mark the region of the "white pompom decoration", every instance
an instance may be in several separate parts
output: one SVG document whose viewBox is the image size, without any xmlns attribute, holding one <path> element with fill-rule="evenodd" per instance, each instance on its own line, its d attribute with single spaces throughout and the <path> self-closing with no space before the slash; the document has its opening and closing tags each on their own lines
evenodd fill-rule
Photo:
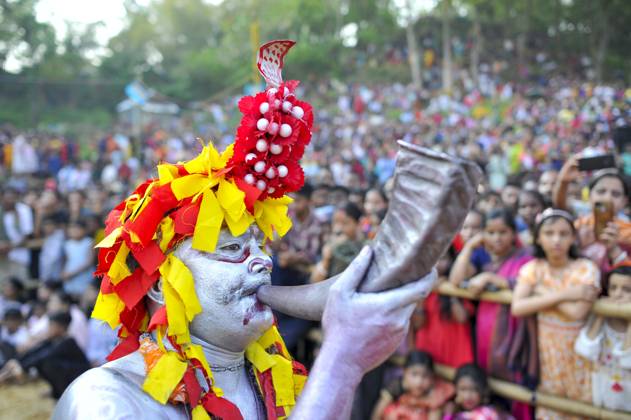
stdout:
<svg viewBox="0 0 631 420">
<path fill-rule="evenodd" d="M 284 165 L 280 165 L 277 169 L 278 169 L 278 173 L 279 177 L 283 178 L 287 176 L 288 172 L 288 168 Z"/>
<path fill-rule="evenodd" d="M 257 121 L 257 129 L 260 131 L 266 131 L 269 125 L 269 121 L 265 118 L 262 118 Z"/>
<path fill-rule="evenodd" d="M 265 174 L 267 178 L 272 179 L 276 176 L 276 172 L 274 168 L 272 167 L 270 167 L 266 172 L 266 174 Z"/>
<path fill-rule="evenodd" d="M 279 109 L 281 107 L 282 103 L 279 99 L 276 99 L 274 102 L 274 109 Z"/>
<path fill-rule="evenodd" d="M 276 93 L 279 91 L 275 88 L 271 88 L 267 91 L 267 95 L 269 96 L 273 96 L 277 94 Z"/>
<path fill-rule="evenodd" d="M 282 153 L 283 149 L 283 148 L 281 145 L 277 144 L 273 144 L 270 146 L 270 150 L 273 155 L 278 155 Z"/>
<path fill-rule="evenodd" d="M 288 124 L 282 124 L 280 128 L 280 136 L 285 138 L 290 136 L 292 133 L 292 129 L 290 125 Z"/>
<path fill-rule="evenodd" d="M 255 182 L 255 177 L 251 174 L 246 174 L 244 178 L 245 182 L 250 185 L 253 185 Z"/>
<path fill-rule="evenodd" d="M 262 161 L 258 161 L 254 166 L 254 170 L 259 173 L 262 173 L 265 169 L 266 164 Z"/>
<path fill-rule="evenodd" d="M 268 102 L 264 102 L 260 104 L 259 109 L 260 113 L 263 114 L 267 113 L 268 112 L 270 107 Z"/>
<path fill-rule="evenodd" d="M 302 118 L 304 115 L 304 111 L 301 106 L 296 106 L 292 108 L 291 112 L 292 116 L 293 116 L 298 119 L 302 119 Z"/>
<path fill-rule="evenodd" d="M 265 190 L 267 185 L 265 181 L 261 180 L 258 180 L 256 184 L 257 189 L 261 190 L 259 191 L 263 191 Z"/>
<path fill-rule="evenodd" d="M 286 87 L 284 87 L 284 95 L 283 95 L 284 97 L 288 96 L 290 92 L 288 88 Z"/>
<path fill-rule="evenodd" d="M 267 141 L 263 139 L 259 139 L 256 144 L 256 147 L 257 151 L 261 152 L 265 152 L 267 151 L 269 146 Z"/>
<path fill-rule="evenodd" d="M 250 163 L 252 160 L 256 159 L 257 155 L 253 153 L 250 153 L 246 155 L 245 160 L 246 163 Z"/>
<path fill-rule="evenodd" d="M 288 101 L 284 101 L 282 105 L 282 108 L 283 112 L 289 113 L 292 109 L 292 103 Z"/>
<path fill-rule="evenodd" d="M 273 122 L 269 125 L 267 132 L 273 136 L 277 134 L 280 128 L 280 125 L 278 124 L 279 123 Z"/>
<path fill-rule="evenodd" d="M 269 187 L 267 191 L 269 193 L 267 194 L 272 194 L 276 191 L 274 187 Z"/>
</svg>

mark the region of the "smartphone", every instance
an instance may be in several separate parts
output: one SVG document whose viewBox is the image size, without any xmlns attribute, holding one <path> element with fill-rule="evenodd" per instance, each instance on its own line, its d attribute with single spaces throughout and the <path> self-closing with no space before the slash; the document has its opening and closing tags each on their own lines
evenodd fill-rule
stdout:
<svg viewBox="0 0 631 420">
<path fill-rule="evenodd" d="M 602 202 L 594 204 L 594 231 L 596 238 L 600 238 L 600 236 L 608 223 L 613 221 L 614 215 L 613 204 L 610 202 Z"/>
<path fill-rule="evenodd" d="M 607 168 L 615 168 L 616 166 L 614 155 L 608 154 L 606 155 L 601 155 L 592 157 L 582 158 L 578 159 L 578 167 L 579 171 L 592 171 Z"/>
</svg>

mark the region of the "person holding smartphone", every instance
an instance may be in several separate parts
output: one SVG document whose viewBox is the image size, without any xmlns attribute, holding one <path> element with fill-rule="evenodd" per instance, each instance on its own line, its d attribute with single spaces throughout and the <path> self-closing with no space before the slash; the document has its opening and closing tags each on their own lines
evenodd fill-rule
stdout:
<svg viewBox="0 0 631 420">
<path fill-rule="evenodd" d="M 576 220 L 575 224 L 581 254 L 595 262 L 603 273 L 608 272 L 612 266 L 628 257 L 631 247 L 631 224 L 624 213 L 628 203 L 629 190 L 624 178 L 616 168 L 607 168 L 596 171 L 592 176 L 589 182 L 589 200 L 590 212 Z M 575 155 L 567 161 L 560 172 L 554 196 L 555 206 L 559 208 L 567 209 L 567 190 L 570 183 L 578 181 L 580 177 L 580 155 Z"/>
</svg>

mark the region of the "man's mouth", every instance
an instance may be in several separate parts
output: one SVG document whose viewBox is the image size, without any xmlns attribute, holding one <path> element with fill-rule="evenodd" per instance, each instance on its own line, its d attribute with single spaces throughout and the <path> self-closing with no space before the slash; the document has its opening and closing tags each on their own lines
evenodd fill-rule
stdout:
<svg viewBox="0 0 631 420">
<path fill-rule="evenodd" d="M 262 286 L 271 284 L 271 280 L 268 274 L 261 279 L 244 288 L 243 292 L 241 293 L 242 297 L 246 297 L 254 295 L 256 295 L 257 290 Z"/>
</svg>

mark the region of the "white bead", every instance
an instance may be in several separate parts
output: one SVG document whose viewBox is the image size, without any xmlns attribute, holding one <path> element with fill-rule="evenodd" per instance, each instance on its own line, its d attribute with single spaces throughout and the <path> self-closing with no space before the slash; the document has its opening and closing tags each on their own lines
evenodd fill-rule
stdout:
<svg viewBox="0 0 631 420">
<path fill-rule="evenodd" d="M 274 109 L 278 109 L 280 108 L 282 104 L 280 100 L 278 99 L 277 98 L 274 102 Z"/>
<path fill-rule="evenodd" d="M 250 163 L 253 159 L 256 159 L 257 155 L 253 153 L 250 153 L 246 155 L 245 160 L 246 163 Z"/>
<path fill-rule="evenodd" d="M 260 113 L 263 114 L 267 113 L 268 112 L 270 107 L 268 102 L 264 102 L 260 104 L 259 109 Z"/>
<path fill-rule="evenodd" d="M 292 109 L 292 103 L 288 101 L 284 101 L 282 105 L 282 108 L 283 112 L 289 113 Z"/>
<path fill-rule="evenodd" d="M 267 191 L 268 191 L 269 194 L 273 194 L 275 192 L 275 188 L 273 187 L 269 187 Z"/>
<path fill-rule="evenodd" d="M 279 177 L 283 178 L 287 176 L 288 172 L 288 168 L 284 165 L 280 165 L 279 167 L 278 165 L 278 171 Z"/>
<path fill-rule="evenodd" d="M 266 172 L 266 177 L 270 179 L 272 179 L 276 176 L 276 172 L 274 168 L 272 167 L 270 167 Z"/>
<path fill-rule="evenodd" d="M 292 116 L 293 116 L 298 119 L 302 119 L 302 118 L 304 115 L 304 111 L 301 106 L 296 106 L 292 108 L 291 112 Z"/>
<path fill-rule="evenodd" d="M 258 180 L 256 184 L 256 186 L 260 191 L 264 191 L 267 185 L 265 181 L 261 180 Z"/>
<path fill-rule="evenodd" d="M 257 151 L 261 152 L 265 152 L 267 151 L 269 146 L 267 141 L 263 139 L 259 139 L 256 144 L 256 147 Z"/>
<path fill-rule="evenodd" d="M 283 148 L 281 145 L 277 144 L 272 144 L 270 147 L 270 149 L 271 153 L 275 155 L 280 155 L 278 154 L 282 153 Z"/>
<path fill-rule="evenodd" d="M 292 129 L 290 125 L 286 124 L 282 124 L 280 128 L 280 136 L 285 138 L 290 136 L 292 133 Z"/>
<path fill-rule="evenodd" d="M 269 122 L 266 118 L 262 118 L 257 121 L 257 129 L 261 131 L 265 131 L 268 127 L 269 126 Z"/>
<path fill-rule="evenodd" d="M 244 178 L 245 182 L 248 184 L 253 185 L 255 182 L 255 177 L 251 174 L 246 174 Z"/>
<path fill-rule="evenodd" d="M 265 169 L 266 164 L 262 161 L 258 161 L 254 166 L 254 170 L 259 173 L 262 173 Z"/>
<path fill-rule="evenodd" d="M 286 87 L 284 87 L 284 97 L 288 96 L 289 94 L 290 93 L 288 88 Z"/>
<path fill-rule="evenodd" d="M 275 88 L 270 88 L 267 92 L 268 96 L 272 96 L 277 95 L 275 94 L 279 91 Z"/>
<path fill-rule="evenodd" d="M 272 135 L 276 135 L 278 132 L 280 128 L 280 126 L 278 123 L 274 122 L 272 122 L 269 126 L 267 132 Z"/>
</svg>

